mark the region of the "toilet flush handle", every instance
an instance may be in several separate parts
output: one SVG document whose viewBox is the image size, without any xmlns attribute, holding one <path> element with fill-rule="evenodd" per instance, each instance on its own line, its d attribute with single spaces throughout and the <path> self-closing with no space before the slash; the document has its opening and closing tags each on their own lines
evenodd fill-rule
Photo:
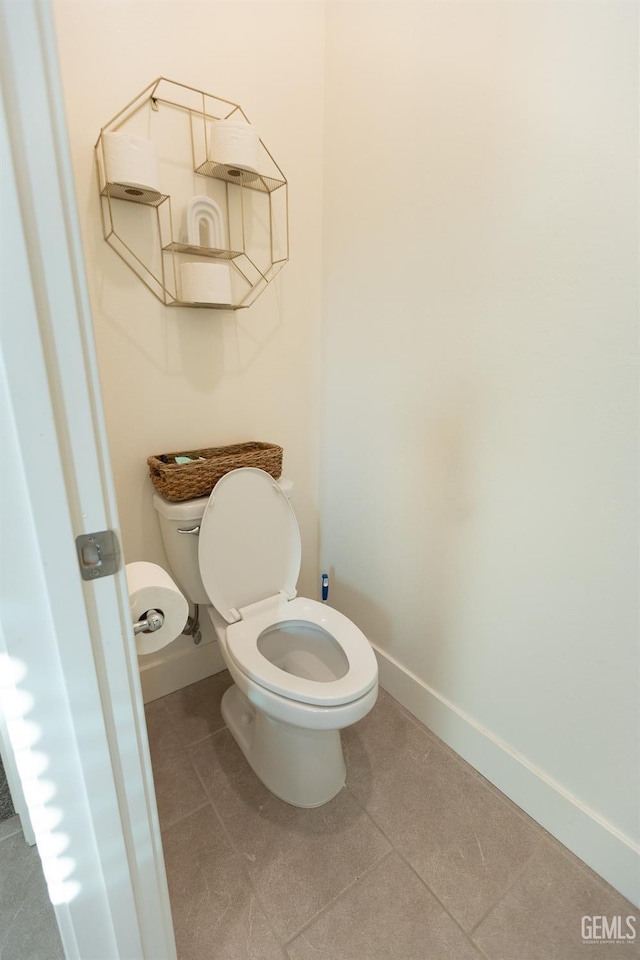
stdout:
<svg viewBox="0 0 640 960">
<path fill-rule="evenodd" d="M 199 535 L 200 529 L 200 525 L 198 525 L 188 528 L 178 528 L 176 533 L 183 534 Z"/>
</svg>

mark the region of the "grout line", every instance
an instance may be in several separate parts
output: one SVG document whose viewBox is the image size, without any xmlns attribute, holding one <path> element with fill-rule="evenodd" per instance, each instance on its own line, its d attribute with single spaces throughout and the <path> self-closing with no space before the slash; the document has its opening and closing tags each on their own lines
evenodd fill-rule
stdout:
<svg viewBox="0 0 640 960">
<path fill-rule="evenodd" d="M 484 950 L 469 937 L 468 936 L 468 941 L 477 952 L 479 957 L 483 960 L 492 960 Z"/>
<path fill-rule="evenodd" d="M 185 741 L 181 736 L 168 708 L 163 702 L 165 698 L 173 695 L 169 693 L 166 697 L 160 698 L 153 703 L 163 703 L 163 713 L 168 717 L 170 731 L 174 733 L 180 747 L 187 752 L 193 747 L 216 735 L 223 730 L 228 729 L 227 725 L 223 723 L 218 729 L 210 731 L 209 733 L 193 741 Z M 147 736 L 148 734 L 148 726 L 145 719 L 145 723 L 147 726 Z"/>
<path fill-rule="evenodd" d="M 417 872 L 410 862 L 406 858 L 386 832 L 347 787 L 345 787 L 354 800 L 389 843 L 392 849 L 383 856 L 388 856 L 393 852 L 397 854 L 400 858 L 418 879 L 420 883 L 438 903 L 460 930 L 465 938 L 477 952 L 479 948 L 471 939 L 471 934 L 466 931 L 459 921 L 444 904 L 440 898 Z"/>
<path fill-rule="evenodd" d="M 146 708 L 151 706 L 151 704 L 158 704 L 163 714 L 168 720 L 169 729 L 173 732 L 177 734 L 177 732 L 174 725 L 169 711 L 164 701 L 165 697 L 162 697 L 143 705 L 145 714 L 145 725 L 148 731 L 148 722 L 146 714 Z"/>
<path fill-rule="evenodd" d="M 390 700 L 392 706 L 414 726 L 427 735 L 431 739 L 459 766 L 468 774 L 478 781 L 499 801 L 513 812 L 534 831 L 541 833 L 545 837 L 551 837 L 547 830 L 527 813 L 478 770 L 451 747 L 412 713 L 399 701 L 394 698 L 386 689 L 385 693 Z"/>
<path fill-rule="evenodd" d="M 420 875 L 413 866 L 406 858 L 401 851 L 396 848 L 395 851 L 429 893 L 438 903 L 444 911 L 461 931 L 465 938 L 472 946 L 476 947 L 471 938 L 471 934 L 465 930 L 462 924 L 427 883 Z"/>
<path fill-rule="evenodd" d="M 385 856 L 389 855 L 393 850 L 407 866 L 412 871 L 419 881 L 434 898 L 461 931 L 466 939 L 477 952 L 479 948 L 472 939 L 472 933 L 499 902 L 518 877 L 529 861 L 538 851 L 544 842 L 543 838 L 529 857 L 517 872 L 512 881 L 489 908 L 478 923 L 473 926 L 468 933 L 462 925 L 424 879 L 415 869 L 377 821 L 351 792 L 348 787 L 345 787 L 355 801 L 389 843 L 392 849 Z"/>
<path fill-rule="evenodd" d="M 576 854 L 549 833 L 543 840 L 542 847 L 546 847 L 551 852 L 555 852 L 570 864 L 571 867 L 581 872 L 588 879 L 593 883 L 605 889 L 609 896 L 620 899 L 630 906 L 628 907 L 637 913 L 638 907 L 615 888 L 596 872 Z"/>
<path fill-rule="evenodd" d="M 245 856 L 237 847 L 221 815 L 216 806 L 214 798 L 190 757 L 191 764 L 204 789 L 205 793 L 210 799 L 211 806 L 218 821 L 234 852 L 241 862 L 243 871 L 276 941 L 284 952 L 289 944 L 313 922 L 325 913 L 341 896 L 381 863 L 388 856 L 394 852 L 394 847 L 369 814 L 345 786 L 344 789 L 375 827 L 388 841 L 391 848 L 371 864 L 337 894 L 293 934 L 283 942 L 272 925 L 268 911 L 266 910 L 246 865 Z"/>
<path fill-rule="evenodd" d="M 382 835 L 387 841 L 394 850 L 395 846 L 393 842 L 382 827 L 376 821 L 373 816 L 356 796 L 346 782 L 343 788 L 346 791 L 354 802 L 360 809 L 374 826 Z"/>
<path fill-rule="evenodd" d="M 188 750 L 192 747 L 202 743 L 209 738 L 214 736 L 219 733 L 223 730 L 228 729 L 226 725 L 224 725 L 219 728 L 210 732 L 204 736 L 192 741 L 186 742 L 182 741 L 179 736 L 181 746 Z"/>
<path fill-rule="evenodd" d="M 538 855 L 545 844 L 545 839 L 541 838 L 538 844 L 516 872 L 511 880 L 498 896 L 491 904 L 476 923 L 471 928 L 468 935 L 471 938 L 489 915 L 501 902 L 526 869 L 533 858 Z"/>
<path fill-rule="evenodd" d="M 209 800 L 211 807 L 218 822 L 235 855 L 238 859 L 241 869 L 250 888 L 261 910 L 275 941 L 279 946 L 286 960 L 284 945 L 273 926 L 269 915 L 260 897 L 246 865 L 246 857 L 238 848 L 220 813 L 217 808 L 212 795 L 190 756 L 189 758 L 192 766 Z M 225 726 L 223 730 L 229 729 Z"/>
<path fill-rule="evenodd" d="M 169 823 L 160 825 L 160 829 L 161 835 L 176 826 L 188 819 L 193 815 L 211 805 L 211 802 L 207 794 L 206 799 L 198 806 L 190 810 L 178 819 L 173 820 Z"/>
<path fill-rule="evenodd" d="M 637 906 L 617 890 L 578 856 L 510 798 L 478 770 L 462 757 L 408 710 L 404 705 L 385 690 L 386 697 L 401 716 L 424 733 L 446 752 L 448 756 L 476 780 L 480 782 L 491 795 L 507 809 L 518 817 L 533 833 L 538 835 L 539 840 L 532 856 L 544 845 L 555 850 L 563 857 L 579 869 L 595 883 L 600 884 L 613 895 L 629 903 L 632 909 L 637 910 Z M 512 886 L 511 882 L 493 906 L 497 905 L 504 894 Z"/>
<path fill-rule="evenodd" d="M 333 905 L 378 867 L 384 860 L 392 855 L 395 851 L 393 847 L 387 851 L 373 863 L 366 868 L 356 877 L 351 881 L 326 904 L 319 910 L 292 935 L 285 941 L 284 946 L 288 946 L 317 920 L 323 916 Z"/>
<path fill-rule="evenodd" d="M 0 842 L 16 835 L 17 834 L 23 834 L 21 823 L 18 814 L 13 814 L 12 816 L 0 821 Z M 14 823 L 10 826 L 11 820 Z"/>
</svg>

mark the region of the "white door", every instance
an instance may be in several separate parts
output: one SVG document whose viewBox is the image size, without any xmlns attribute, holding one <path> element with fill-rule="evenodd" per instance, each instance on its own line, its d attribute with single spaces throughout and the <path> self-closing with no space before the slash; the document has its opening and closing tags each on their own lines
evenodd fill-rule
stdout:
<svg viewBox="0 0 640 960">
<path fill-rule="evenodd" d="M 119 528 L 104 426 L 52 21 L 48 4 L 37 0 L 0 0 L 0 150 L 1 254 L 0 299 L 0 602 L 0 736 L 16 792 L 23 795 L 68 958 L 175 960 L 176 956 L 124 570 L 89 583 L 81 579 L 74 540 L 81 534 Z"/>
</svg>

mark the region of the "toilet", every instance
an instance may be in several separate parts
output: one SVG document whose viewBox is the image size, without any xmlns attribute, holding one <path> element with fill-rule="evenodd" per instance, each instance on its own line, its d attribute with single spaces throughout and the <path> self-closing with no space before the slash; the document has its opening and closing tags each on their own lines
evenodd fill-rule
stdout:
<svg viewBox="0 0 640 960">
<path fill-rule="evenodd" d="M 377 661 L 367 638 L 347 617 L 326 604 L 295 595 L 301 560 L 301 541 L 297 521 L 289 500 L 292 485 L 286 480 L 277 481 L 260 469 L 242 468 L 222 476 L 209 497 L 173 504 L 157 493 L 153 496 L 172 573 L 192 602 L 205 605 L 216 632 L 223 658 L 235 683 L 223 695 L 221 707 L 224 720 L 257 776 L 276 796 L 298 807 L 316 807 L 330 800 L 344 785 L 346 771 L 339 731 L 366 716 L 376 701 L 378 685 Z"/>
</svg>

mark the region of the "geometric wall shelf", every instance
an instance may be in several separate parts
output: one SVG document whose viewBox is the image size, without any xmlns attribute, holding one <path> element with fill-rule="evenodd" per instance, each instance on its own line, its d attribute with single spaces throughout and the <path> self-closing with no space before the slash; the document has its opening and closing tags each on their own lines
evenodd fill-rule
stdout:
<svg viewBox="0 0 640 960">
<path fill-rule="evenodd" d="M 257 167 L 252 171 L 224 162 L 212 155 L 211 123 L 216 120 L 249 120 L 239 105 L 161 76 L 148 86 L 101 129 L 95 150 L 104 239 L 162 304 L 173 306 L 192 306 L 232 310 L 251 306 L 289 259 L 288 192 L 287 180 L 263 141 L 259 140 Z M 108 181 L 105 135 L 119 131 L 154 142 L 158 151 L 159 189 L 145 189 L 135 184 Z M 227 263 L 231 282 L 231 299 L 223 303 L 186 299 L 182 284 L 181 265 L 190 261 Z M 210 198 L 210 207 L 221 211 L 214 236 L 224 239 L 222 247 L 189 242 L 184 230 L 184 211 L 193 197 Z M 209 232 L 201 235 L 208 244 Z"/>
</svg>

